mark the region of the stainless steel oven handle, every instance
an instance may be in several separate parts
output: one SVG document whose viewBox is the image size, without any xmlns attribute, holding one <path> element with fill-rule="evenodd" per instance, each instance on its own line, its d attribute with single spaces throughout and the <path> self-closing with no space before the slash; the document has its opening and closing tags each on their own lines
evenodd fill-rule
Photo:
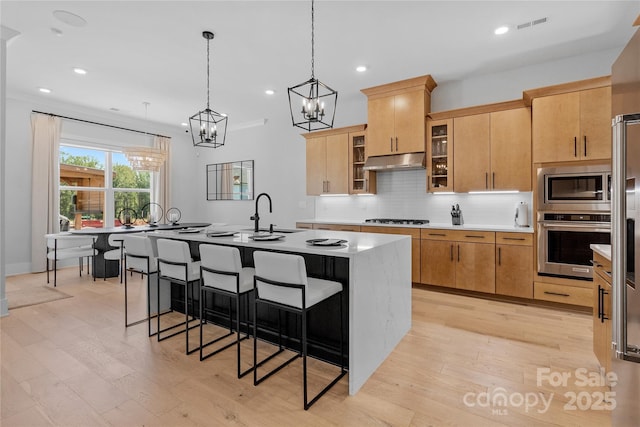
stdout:
<svg viewBox="0 0 640 427">
<path fill-rule="evenodd" d="M 547 222 L 539 221 L 538 223 L 541 227 L 548 228 L 559 228 L 582 229 L 590 229 L 597 232 L 610 232 L 611 228 L 610 224 L 606 223 L 569 223 L 561 222 L 563 223 L 553 222 Z"/>
</svg>

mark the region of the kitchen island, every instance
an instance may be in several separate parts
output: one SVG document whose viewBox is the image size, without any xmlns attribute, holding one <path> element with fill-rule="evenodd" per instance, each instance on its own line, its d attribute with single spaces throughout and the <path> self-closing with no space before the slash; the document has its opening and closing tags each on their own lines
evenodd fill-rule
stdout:
<svg viewBox="0 0 640 427">
<path fill-rule="evenodd" d="M 349 394 L 354 395 L 391 352 L 411 327 L 411 240 L 408 236 L 314 230 L 285 233 L 273 233 L 284 237 L 273 241 L 255 241 L 250 238 L 255 233 L 243 231 L 230 236 L 208 237 L 206 231 L 193 230 L 192 233 L 182 231 L 157 231 L 147 234 L 153 238 L 168 238 L 189 241 L 195 259 L 199 256 L 198 247 L 202 244 L 215 244 L 238 247 L 241 251 L 244 265 L 253 266 L 252 254 L 256 250 L 273 251 L 303 255 L 307 263 L 307 271 L 310 276 L 325 278 L 342 282 L 347 296 Z M 306 242 L 312 239 L 343 239 L 347 242 L 339 246 L 313 246 Z M 225 226 L 217 227 L 215 231 L 237 231 L 244 227 Z"/>
</svg>

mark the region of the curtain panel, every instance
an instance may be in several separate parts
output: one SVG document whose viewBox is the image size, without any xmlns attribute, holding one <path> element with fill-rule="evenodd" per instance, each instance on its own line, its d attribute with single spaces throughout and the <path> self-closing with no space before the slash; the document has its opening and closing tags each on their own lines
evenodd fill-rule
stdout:
<svg viewBox="0 0 640 427">
<path fill-rule="evenodd" d="M 46 253 L 45 234 L 58 233 L 60 228 L 59 217 L 59 172 L 58 161 L 61 130 L 61 118 L 37 113 L 31 115 L 32 135 L 32 194 L 31 214 L 32 218 L 31 231 L 31 264 L 32 272 L 40 272 L 46 270 Z"/>
<path fill-rule="evenodd" d="M 154 138 L 154 147 L 162 150 L 165 154 L 165 161 L 158 173 L 152 174 L 154 182 L 153 189 L 153 200 L 161 206 L 166 214 L 167 210 L 171 207 L 171 152 L 170 148 L 171 142 L 171 138 L 156 136 Z"/>
</svg>

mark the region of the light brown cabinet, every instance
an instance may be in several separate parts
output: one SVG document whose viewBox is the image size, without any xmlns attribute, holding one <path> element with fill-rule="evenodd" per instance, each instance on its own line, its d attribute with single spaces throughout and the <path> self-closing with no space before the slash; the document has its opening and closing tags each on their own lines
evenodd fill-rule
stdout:
<svg viewBox="0 0 640 427">
<path fill-rule="evenodd" d="M 529 109 L 523 107 L 514 109 L 457 117 L 453 121 L 455 146 L 454 155 L 454 188 L 456 192 L 503 190 L 531 191 L 531 118 Z"/>
<path fill-rule="evenodd" d="M 421 259 L 421 279 L 422 283 L 495 294 L 495 232 L 423 229 L 421 233 L 422 244 Z"/>
<path fill-rule="evenodd" d="M 496 232 L 496 294 L 505 295 L 531 299 L 533 296 L 533 234 Z"/>
<path fill-rule="evenodd" d="M 609 86 L 546 96 L 533 99 L 532 129 L 533 145 L 533 163 L 591 160 L 607 160 L 611 158 L 611 90 Z"/>
<path fill-rule="evenodd" d="M 340 224 L 321 224 L 317 223 L 313 225 L 313 230 L 322 230 L 343 231 L 360 232 L 362 228 L 358 225 Z"/>
<path fill-rule="evenodd" d="M 362 90 L 368 98 L 368 155 L 373 156 L 417 152 L 424 152 L 426 131 L 425 116 L 430 110 L 430 92 L 436 85 L 430 75 L 424 76 Z"/>
<path fill-rule="evenodd" d="M 353 187 L 358 192 L 365 192 L 364 188 L 368 188 L 368 192 L 375 192 L 375 173 L 371 176 L 361 169 L 365 162 L 362 158 L 365 154 L 366 135 L 365 131 L 366 125 L 358 125 L 343 128 L 339 128 L 303 134 L 306 140 L 306 147 L 307 195 L 334 194 L 348 194 Z"/>
<path fill-rule="evenodd" d="M 349 142 L 349 194 L 376 194 L 376 171 L 368 171 L 363 169 L 368 154 L 367 137 L 367 133 L 364 129 L 367 125 L 363 125 L 363 130 L 354 132 L 349 132 L 348 136 Z"/>
<path fill-rule="evenodd" d="M 427 142 L 426 146 L 427 162 L 427 192 L 452 192 L 454 188 L 453 173 L 454 169 L 453 156 L 454 150 L 453 119 L 446 119 L 442 120 L 427 120 Z"/>
<path fill-rule="evenodd" d="M 594 253 L 593 294 L 594 306 L 593 325 L 593 346 L 594 352 L 600 363 L 607 373 L 611 368 L 611 359 L 612 327 L 611 315 L 612 305 L 611 262 L 597 253 Z"/>
<path fill-rule="evenodd" d="M 412 257 L 412 282 L 420 283 L 421 254 L 420 237 L 420 229 L 416 228 L 391 227 L 377 226 L 363 226 L 360 227 L 360 231 L 363 232 L 387 234 L 391 234 L 410 235 L 412 239 L 412 249 L 411 253 Z"/>
</svg>

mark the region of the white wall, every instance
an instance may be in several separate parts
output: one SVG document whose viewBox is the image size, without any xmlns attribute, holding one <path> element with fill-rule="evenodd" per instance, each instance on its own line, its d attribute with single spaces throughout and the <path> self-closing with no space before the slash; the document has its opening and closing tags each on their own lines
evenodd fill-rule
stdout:
<svg viewBox="0 0 640 427">
<path fill-rule="evenodd" d="M 421 172 L 394 172 L 380 179 L 379 195 L 368 198 L 348 197 L 341 201 L 326 201 L 322 198 L 310 197 L 305 195 L 305 143 L 300 130 L 292 128 L 285 95 L 281 94 L 279 110 L 270 112 L 266 125 L 228 133 L 225 147 L 217 149 L 194 149 L 189 135 L 179 128 L 154 124 L 146 124 L 107 112 L 93 111 L 77 106 L 54 104 L 45 105 L 41 100 L 7 100 L 6 153 L 6 176 L 12 178 L 4 183 L 6 194 L 6 241 L 12 245 L 6 256 L 6 274 L 30 272 L 30 229 L 31 207 L 30 113 L 33 109 L 163 134 L 172 137 L 173 205 L 181 209 L 184 221 L 224 222 L 250 226 L 255 203 L 248 201 L 206 201 L 205 164 L 242 160 L 255 160 L 255 193 L 268 192 L 273 200 L 273 214 L 268 214 L 266 201 L 261 201 L 261 224 L 274 223 L 281 227 L 292 227 L 296 220 L 318 217 L 340 219 L 380 216 L 407 216 L 426 217 L 435 222 L 449 222 L 448 211 L 452 202 L 460 203 L 467 223 L 482 223 L 495 212 L 500 222 L 511 224 L 513 207 L 518 200 L 530 201 L 530 194 L 494 196 L 457 195 L 453 196 L 435 196 L 425 194 Z M 432 95 L 432 112 L 520 98 L 523 90 L 608 74 L 620 50 L 609 50 L 484 76 L 476 76 L 465 81 L 440 83 Z M 366 123 L 366 96 L 358 94 L 339 98 L 335 127 Z M 407 192 L 399 199 L 400 190 Z M 100 131 L 96 130 L 96 137 L 100 138 Z"/>
</svg>

